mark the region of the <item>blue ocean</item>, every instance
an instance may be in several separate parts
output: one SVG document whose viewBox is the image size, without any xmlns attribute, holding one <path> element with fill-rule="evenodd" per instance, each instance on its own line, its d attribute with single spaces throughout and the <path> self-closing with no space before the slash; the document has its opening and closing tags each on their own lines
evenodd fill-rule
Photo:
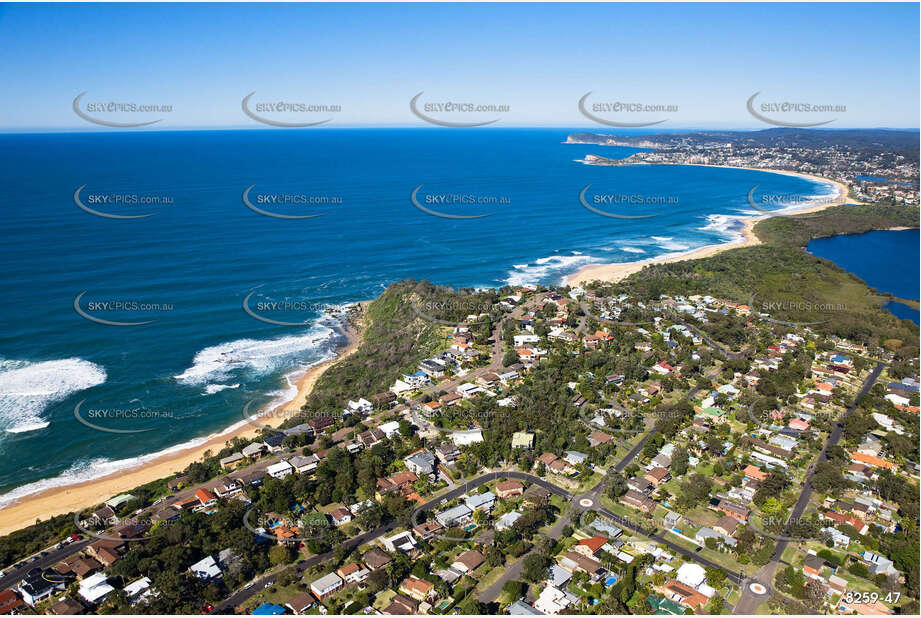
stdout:
<svg viewBox="0 0 921 618">
<path fill-rule="evenodd" d="M 916 265 L 921 261 L 919 230 L 878 230 L 861 234 L 845 235 L 816 239 L 809 243 L 807 250 L 814 255 L 830 260 L 841 268 L 858 276 L 871 287 L 904 299 L 918 300 L 921 283 Z M 905 304 L 892 301 L 885 304 L 884 308 L 900 318 L 919 323 L 919 312 Z"/>
<path fill-rule="evenodd" d="M 1 276 L 7 299 L 0 307 L 0 505 L 44 488 L 102 476 L 166 450 L 192 444 L 241 420 L 242 405 L 254 398 L 261 407 L 293 396 L 292 380 L 307 367 L 330 357 L 343 338 L 333 308 L 377 296 L 388 284 L 409 277 L 458 287 L 554 282 L 588 264 L 644 260 L 737 239 L 741 216 L 755 214 L 746 198 L 753 187 L 779 194 L 820 197 L 833 191 L 830 186 L 790 176 L 735 169 L 669 166 L 601 167 L 579 162 L 589 153 L 619 159 L 635 149 L 565 144 L 566 136 L 579 129 L 312 129 L 299 131 L 132 132 L 0 135 Z M 115 434 L 92 426 L 136 432 Z"/>
</svg>

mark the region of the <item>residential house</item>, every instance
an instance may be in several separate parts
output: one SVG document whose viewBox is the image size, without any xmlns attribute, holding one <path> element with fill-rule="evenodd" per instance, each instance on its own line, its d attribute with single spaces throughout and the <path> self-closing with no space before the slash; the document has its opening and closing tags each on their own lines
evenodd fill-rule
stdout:
<svg viewBox="0 0 921 618">
<path fill-rule="evenodd" d="M 592 537 L 579 540 L 577 544 L 573 548 L 573 550 L 589 557 L 596 557 L 601 553 L 602 549 L 608 542 L 605 537 L 596 535 Z"/>
<path fill-rule="evenodd" d="M 134 605 L 152 596 L 154 592 L 152 586 L 152 582 L 149 577 L 142 577 L 125 586 L 123 591 L 130 604 Z"/>
<path fill-rule="evenodd" d="M 545 488 L 535 484 L 532 484 L 525 492 L 523 496 L 523 502 L 525 504 L 537 507 L 541 506 L 547 503 L 551 495 L 551 492 Z"/>
<path fill-rule="evenodd" d="M 472 572 L 481 565 L 484 561 L 482 554 L 476 550 L 469 550 L 459 555 L 451 565 L 451 568 L 462 573 L 468 574 Z"/>
<path fill-rule="evenodd" d="M 704 606 L 709 601 L 707 597 L 693 588 L 675 580 L 670 580 L 662 586 L 655 589 L 665 595 L 668 599 L 692 610 L 696 610 Z"/>
<path fill-rule="evenodd" d="M 311 593 L 305 591 L 297 594 L 285 603 L 285 607 L 289 609 L 296 615 L 304 615 L 311 609 L 316 606 L 316 600 Z"/>
<path fill-rule="evenodd" d="M 434 584 L 428 581 L 411 576 L 403 580 L 399 587 L 399 592 L 403 593 L 415 600 L 420 602 L 429 600 L 434 596 L 435 590 Z"/>
<path fill-rule="evenodd" d="M 266 468 L 268 475 L 274 478 L 279 479 L 285 478 L 287 476 L 294 473 L 294 468 L 286 459 L 271 465 Z"/>
<path fill-rule="evenodd" d="M 806 576 L 814 578 L 821 578 L 821 572 L 825 565 L 825 561 L 814 552 L 814 550 L 809 550 L 804 560 L 803 571 Z"/>
<path fill-rule="evenodd" d="M 217 499 L 211 491 L 203 488 L 200 488 L 195 491 L 194 495 L 198 499 L 201 508 L 207 508 L 217 504 Z"/>
<path fill-rule="evenodd" d="M 883 574 L 886 575 L 896 575 L 900 572 L 894 566 L 891 560 L 879 554 L 865 550 L 862 555 L 863 562 L 865 562 L 871 575 Z"/>
<path fill-rule="evenodd" d="M 594 447 L 610 443 L 613 439 L 613 437 L 601 431 L 596 430 L 589 435 L 588 440 L 590 446 Z"/>
<path fill-rule="evenodd" d="M 228 456 L 220 459 L 219 462 L 222 468 L 226 469 L 230 469 L 236 466 L 240 462 L 245 460 L 245 456 L 240 452 L 236 452 Z"/>
<path fill-rule="evenodd" d="M 101 569 L 104 566 L 98 561 L 92 557 L 76 554 L 69 557 L 55 565 L 55 570 L 63 575 L 72 574 L 78 581 L 89 575 Z"/>
<path fill-rule="evenodd" d="M 517 520 L 521 518 L 522 514 L 517 511 L 510 511 L 498 519 L 495 523 L 495 530 L 502 531 L 511 528 Z"/>
<path fill-rule="evenodd" d="M 314 471 L 318 467 L 320 460 L 315 454 L 312 454 L 307 456 L 295 456 L 288 460 L 288 462 L 295 471 L 299 473 L 309 473 Z"/>
<path fill-rule="evenodd" d="M 101 539 L 90 544 L 86 549 L 87 554 L 94 557 L 106 566 L 110 566 L 116 562 L 121 558 L 120 551 L 127 545 L 124 541 L 112 539 Z"/>
<path fill-rule="evenodd" d="M 652 513 L 655 509 L 657 503 L 643 494 L 631 489 L 627 491 L 624 495 L 619 498 L 620 502 L 648 513 Z"/>
<path fill-rule="evenodd" d="M 851 453 L 851 460 L 860 463 L 865 464 L 872 467 L 893 470 L 896 468 L 895 464 L 879 457 L 862 453 L 859 450 Z"/>
<path fill-rule="evenodd" d="M 465 504 L 471 511 L 482 510 L 489 513 L 493 508 L 495 504 L 496 496 L 490 490 L 484 493 L 474 494 L 465 498 Z"/>
<path fill-rule="evenodd" d="M 222 573 L 216 561 L 211 555 L 207 555 L 202 559 L 189 567 L 189 571 L 197 578 L 206 581 L 217 579 L 222 577 Z"/>
<path fill-rule="evenodd" d="M 513 480 L 501 481 L 496 486 L 496 492 L 499 498 L 506 499 L 515 496 L 522 495 L 524 491 L 524 487 L 522 483 Z"/>
<path fill-rule="evenodd" d="M 464 446 L 476 443 L 482 442 L 483 440 L 482 430 L 478 429 L 473 429 L 475 430 L 456 431 L 451 434 L 451 438 L 457 446 Z"/>
<path fill-rule="evenodd" d="M 343 580 L 335 573 L 330 573 L 314 581 L 310 585 L 310 590 L 316 598 L 321 600 L 333 594 L 343 586 Z"/>
<path fill-rule="evenodd" d="M 671 478 L 668 470 L 661 467 L 655 467 L 648 471 L 644 478 L 657 488 Z"/>
<path fill-rule="evenodd" d="M 283 448 L 282 444 L 286 436 L 281 432 L 274 433 L 265 437 L 263 441 L 269 452 L 276 453 L 282 452 Z"/>
<path fill-rule="evenodd" d="M 97 573 L 79 582 L 78 595 L 91 605 L 96 605 L 102 602 L 115 588 L 108 583 L 107 576 L 103 573 Z"/>
<path fill-rule="evenodd" d="M 346 507 L 338 507 L 331 512 L 330 516 L 335 526 L 340 526 L 352 521 L 353 517 L 351 512 Z"/>
<path fill-rule="evenodd" d="M 33 607 L 38 603 L 51 596 L 57 592 L 65 589 L 65 585 L 63 580 L 50 581 L 45 577 L 45 573 L 42 569 L 36 568 L 32 568 L 18 584 L 17 589 L 25 603 Z"/>
<path fill-rule="evenodd" d="M 455 445 L 451 443 L 447 443 L 435 448 L 435 453 L 440 462 L 446 465 L 451 465 L 457 460 L 460 455 L 459 451 Z"/>
<path fill-rule="evenodd" d="M 418 612 L 419 606 L 415 601 L 401 594 L 397 594 L 393 596 L 390 605 L 380 612 L 385 615 L 413 615 Z"/>
<path fill-rule="evenodd" d="M 845 524 L 851 525 L 853 527 L 862 535 L 866 533 L 869 529 L 868 524 L 850 513 L 840 513 L 832 511 L 826 511 L 822 514 L 822 518 L 831 521 L 836 525 Z"/>
<path fill-rule="evenodd" d="M 725 515 L 719 519 L 714 526 L 714 530 L 726 536 L 733 536 L 741 523 L 735 518 L 729 515 Z"/>
<path fill-rule="evenodd" d="M 593 558 L 585 555 L 576 551 L 568 551 L 559 561 L 559 565 L 566 570 L 572 573 L 579 571 L 584 572 L 589 575 L 591 581 L 598 581 L 605 573 L 601 563 Z"/>
<path fill-rule="evenodd" d="M 564 613 L 569 606 L 578 602 L 579 598 L 573 593 L 548 585 L 542 591 L 534 603 L 534 608 L 543 614 L 550 615 L 554 615 Z"/>
<path fill-rule="evenodd" d="M 362 560 L 369 569 L 373 571 L 382 568 L 391 562 L 393 558 L 378 547 L 374 547 L 367 552 L 362 556 Z"/>
<path fill-rule="evenodd" d="M 420 451 L 411 455 L 404 460 L 407 468 L 415 474 L 419 476 L 430 475 L 434 474 L 436 470 L 436 457 L 427 451 Z"/>
<path fill-rule="evenodd" d="M 720 500 L 715 509 L 737 519 L 743 523 L 747 522 L 750 512 L 749 508 L 735 503 L 728 500 Z"/>
<path fill-rule="evenodd" d="M 530 432 L 523 431 L 519 432 L 514 432 L 512 436 L 512 448 L 522 448 L 529 449 L 533 448 L 534 438 L 534 434 Z"/>
<path fill-rule="evenodd" d="M 336 573 L 342 578 L 345 583 L 360 583 L 367 579 L 370 574 L 370 570 L 356 562 L 351 562 L 338 569 Z"/>
<path fill-rule="evenodd" d="M 767 479 L 768 475 L 756 466 L 749 464 L 744 468 L 743 472 L 745 479 L 758 481 L 760 483 Z"/>
<path fill-rule="evenodd" d="M 240 473 L 239 472 L 237 477 L 244 487 L 261 485 L 266 475 L 265 470 L 253 470 Z"/>
<path fill-rule="evenodd" d="M 0 615 L 14 614 L 18 614 L 24 609 L 25 605 L 16 593 L 12 589 L 7 589 L 0 592 Z M 71 614 L 78 614 L 83 613 L 82 605 L 77 612 L 67 612 Z"/>
<path fill-rule="evenodd" d="M 382 537 L 381 542 L 386 550 L 390 552 L 400 551 L 403 552 L 410 552 L 416 549 L 417 546 L 412 532 L 408 531 L 395 534 L 389 537 Z"/>
<path fill-rule="evenodd" d="M 444 528 L 438 520 L 429 520 L 413 527 L 413 530 L 422 540 L 427 541 L 434 537 L 435 533 Z"/>
<path fill-rule="evenodd" d="M 242 485 L 238 479 L 227 476 L 221 479 L 219 483 L 214 489 L 214 493 L 220 498 L 224 499 L 232 497 L 242 492 Z"/>
<path fill-rule="evenodd" d="M 65 596 L 62 599 L 50 606 L 49 610 L 52 615 L 82 615 L 86 613 L 86 608 L 78 601 L 70 597 Z M 0 608 L 0 613 L 10 613 L 9 611 L 5 612 Z"/>
<path fill-rule="evenodd" d="M 654 486 L 648 479 L 639 477 L 633 477 L 627 480 L 627 488 L 644 495 L 651 493 L 654 488 Z"/>
<path fill-rule="evenodd" d="M 419 480 L 417 475 L 411 471 L 407 470 L 393 474 L 389 477 L 377 479 L 377 497 L 380 501 L 383 495 L 395 492 L 401 493 L 405 496 L 412 492 L 412 484 Z"/>
</svg>

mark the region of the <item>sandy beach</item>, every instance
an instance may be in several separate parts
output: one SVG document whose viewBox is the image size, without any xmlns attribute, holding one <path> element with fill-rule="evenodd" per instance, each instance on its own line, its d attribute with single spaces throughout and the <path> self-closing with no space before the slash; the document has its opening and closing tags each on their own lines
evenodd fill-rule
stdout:
<svg viewBox="0 0 921 618">
<path fill-rule="evenodd" d="M 743 238 L 735 241 L 702 247 L 680 255 L 632 262 L 589 265 L 584 267 L 574 274 L 567 277 L 564 283 L 568 285 L 580 285 L 593 281 L 617 282 L 641 270 L 647 265 L 669 263 L 710 257 L 723 251 L 761 244 L 753 230 L 756 223 L 768 217 L 768 215 L 751 217 L 743 219 L 744 226 L 741 232 Z M 731 169 L 741 169 L 789 175 L 833 185 L 837 188 L 837 194 L 832 200 L 797 210 L 794 214 L 804 214 L 847 203 L 859 203 L 848 199 L 848 189 L 843 183 L 814 175 L 783 170 L 774 170 L 745 167 L 698 165 L 704 167 L 721 167 Z"/>
<path fill-rule="evenodd" d="M 44 520 L 52 516 L 70 512 L 97 504 L 111 497 L 129 491 L 133 488 L 171 475 L 186 468 L 189 464 L 202 459 L 207 451 L 216 452 L 234 437 L 251 438 L 258 434 L 258 428 L 241 420 L 230 428 L 210 436 L 202 443 L 196 446 L 168 453 L 156 458 L 106 476 L 80 483 L 53 488 L 23 497 L 21 501 L 0 509 L 0 536 L 33 524 L 37 518 Z M 358 323 L 357 329 L 349 328 L 344 331 L 349 341 L 336 352 L 336 357 L 307 369 L 297 382 L 297 394 L 292 400 L 263 411 L 260 417 L 260 424 L 272 426 L 278 425 L 290 415 L 300 410 L 320 376 L 331 366 L 354 352 L 360 344 L 363 325 Z M 363 310 L 367 306 L 367 302 L 359 303 Z"/>
</svg>

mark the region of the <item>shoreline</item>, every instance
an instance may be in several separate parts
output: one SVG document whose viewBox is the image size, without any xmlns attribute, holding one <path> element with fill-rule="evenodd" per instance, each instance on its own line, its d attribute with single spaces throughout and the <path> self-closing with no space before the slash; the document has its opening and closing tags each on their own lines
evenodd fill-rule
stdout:
<svg viewBox="0 0 921 618">
<path fill-rule="evenodd" d="M 207 451 L 215 453 L 233 438 L 254 438 L 259 432 L 260 428 L 241 419 L 223 430 L 206 436 L 202 443 L 162 454 L 151 459 L 93 479 L 52 487 L 29 494 L 0 509 L 0 535 L 5 535 L 33 524 L 38 519 L 44 521 L 53 516 L 73 512 L 99 503 L 109 498 L 137 487 L 169 476 L 184 469 L 191 463 L 202 460 Z M 335 356 L 310 367 L 296 381 L 297 394 L 289 401 L 267 406 L 255 418 L 263 419 L 260 424 L 275 426 L 285 420 L 286 415 L 279 412 L 298 412 L 320 377 L 328 368 L 354 353 L 361 341 L 364 327 L 363 318 L 368 301 L 356 303 L 362 310 L 357 327 L 345 320 L 343 333 L 348 341 L 335 351 Z"/>
<path fill-rule="evenodd" d="M 700 247 L 678 255 L 663 256 L 638 261 L 602 264 L 591 264 L 583 267 L 573 274 L 563 278 L 563 285 L 582 285 L 593 281 L 618 282 L 652 264 L 661 264 L 712 257 L 724 251 L 761 244 L 754 232 L 754 226 L 770 215 L 754 215 L 738 218 L 743 223 L 741 239 Z M 820 211 L 830 207 L 850 203 L 861 203 L 848 198 L 848 187 L 841 182 L 810 174 L 790 171 L 723 165 L 689 164 L 675 164 L 665 163 L 661 165 L 684 165 L 702 167 L 712 167 L 765 172 L 793 176 L 833 186 L 837 189 L 837 195 L 830 201 L 796 210 L 787 214 L 802 214 Z"/>
</svg>

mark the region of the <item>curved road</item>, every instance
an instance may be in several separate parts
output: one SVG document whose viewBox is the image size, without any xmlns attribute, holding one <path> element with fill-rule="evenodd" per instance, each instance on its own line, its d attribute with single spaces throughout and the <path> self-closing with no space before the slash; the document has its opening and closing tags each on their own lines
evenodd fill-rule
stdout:
<svg viewBox="0 0 921 618">
<path fill-rule="evenodd" d="M 820 453 L 816 463 L 827 461 L 827 449 L 840 441 L 843 431 L 843 421 L 856 409 L 858 399 L 872 388 L 886 364 L 878 361 L 877 364 L 869 374 L 855 397 L 854 402 L 845 412 L 835 425 Z M 775 570 L 780 566 L 783 554 L 789 544 L 789 540 L 782 539 L 777 541 L 771 561 L 755 574 L 750 581 L 763 584 L 771 593 Z M 792 510 L 788 522 L 797 521 L 801 518 L 809 503 L 813 492 L 811 480 L 816 467 L 814 463 L 809 469 L 799 497 Z M 735 614 L 753 614 L 759 605 L 768 598 L 768 595 L 756 595 L 745 585 L 742 589 L 742 595 L 734 610 Z"/>
</svg>

